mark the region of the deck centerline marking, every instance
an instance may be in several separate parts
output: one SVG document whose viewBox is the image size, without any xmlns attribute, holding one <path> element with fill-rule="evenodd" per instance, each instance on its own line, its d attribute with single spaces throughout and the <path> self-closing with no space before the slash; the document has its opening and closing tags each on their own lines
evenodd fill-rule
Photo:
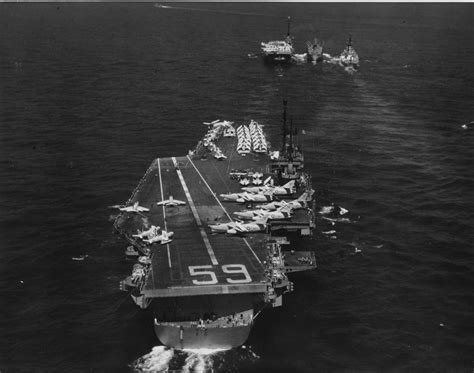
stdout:
<svg viewBox="0 0 474 373">
<path fill-rule="evenodd" d="M 164 200 L 163 188 L 162 181 L 161 171 L 160 160 L 161 159 L 157 158 L 158 169 L 159 173 L 160 186 L 161 196 L 161 200 Z M 163 209 L 163 213 L 164 227 L 166 232 L 168 232 L 167 228 L 166 215 L 165 209 L 165 205 L 163 203 L 162 207 Z M 168 264 L 169 268 L 171 268 L 171 263 L 170 252 L 169 243 L 167 243 L 166 246 L 167 246 Z"/>
<path fill-rule="evenodd" d="M 233 222 L 234 221 L 228 213 L 227 211 L 222 204 L 203 176 L 197 168 L 193 161 L 191 160 L 189 156 L 187 156 L 187 157 L 192 165 L 203 181 L 220 206 L 224 212 L 231 222 Z M 249 249 L 260 264 L 262 264 L 261 260 L 260 259 L 255 252 L 251 247 L 246 238 L 243 238 L 243 240 Z"/>
<path fill-rule="evenodd" d="M 177 162 L 175 157 L 172 157 L 172 160 L 184 191 L 189 203 L 190 207 L 199 229 L 202 238 L 212 262 L 213 265 L 218 265 L 218 262 L 209 240 L 205 231 L 203 227 L 198 213 L 193 200 L 190 193 L 183 176 L 181 170 L 179 170 Z"/>
</svg>

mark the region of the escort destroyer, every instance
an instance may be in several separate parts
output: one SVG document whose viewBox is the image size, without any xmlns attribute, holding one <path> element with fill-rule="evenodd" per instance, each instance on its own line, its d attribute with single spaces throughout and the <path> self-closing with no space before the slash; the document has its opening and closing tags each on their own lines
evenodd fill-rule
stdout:
<svg viewBox="0 0 474 373">
<path fill-rule="evenodd" d="M 316 38 L 312 41 L 308 41 L 306 44 L 307 50 L 307 56 L 308 62 L 312 62 L 314 64 L 318 63 L 323 61 L 323 43 Z"/>
<path fill-rule="evenodd" d="M 351 36 L 349 36 L 347 44 L 345 48 L 341 54 L 339 59 L 341 66 L 349 68 L 356 70 L 359 68 L 359 57 L 352 45 L 352 40 Z"/>
<path fill-rule="evenodd" d="M 283 142 L 279 150 L 272 150 L 261 125 L 254 121 L 237 125 L 231 122 L 218 120 L 207 124 L 208 131 L 196 147 L 185 156 L 154 159 L 124 207 L 118 206 L 120 211 L 114 223 L 115 228 L 131 243 L 126 252 L 127 256 L 138 257 L 130 276 L 121 282 L 121 289 L 130 292 L 132 299 L 140 308 L 152 310 L 155 333 L 162 344 L 179 349 L 229 349 L 244 344 L 256 318 L 264 308 L 282 306 L 282 295 L 294 289 L 288 277 L 289 272 L 310 270 L 316 268 L 315 252 L 301 250 L 300 242 L 310 239 L 315 224 L 312 203 L 311 177 L 303 171 L 304 159 L 300 148 L 293 143 L 293 129 L 286 126 L 286 101 L 283 117 Z"/>
</svg>

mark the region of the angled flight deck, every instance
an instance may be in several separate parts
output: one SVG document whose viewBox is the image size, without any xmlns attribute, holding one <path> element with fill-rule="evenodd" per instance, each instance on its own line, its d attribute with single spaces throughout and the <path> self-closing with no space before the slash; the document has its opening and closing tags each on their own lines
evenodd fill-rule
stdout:
<svg viewBox="0 0 474 373">
<path fill-rule="evenodd" d="M 153 161 L 132 197 L 131 202 L 139 202 L 140 206 L 147 207 L 150 211 L 144 214 L 124 214 L 119 218 L 118 225 L 121 230 L 132 234 L 152 224 L 174 233 L 173 240 L 167 244 L 155 243 L 151 245 L 151 268 L 140 291 L 147 297 L 169 297 L 193 295 L 239 293 L 264 293 L 267 288 L 267 280 L 263 263 L 267 254 L 265 247 L 264 232 L 248 234 L 244 237 L 212 233 L 207 225 L 232 221 L 235 216 L 233 212 L 243 210 L 245 205 L 233 202 L 223 202 L 218 194 L 241 191 L 239 183 L 228 176 L 232 168 L 239 169 L 250 169 L 264 173 L 268 173 L 269 156 L 253 154 L 243 157 L 235 151 L 235 139 L 225 138 L 218 144 L 228 159 L 220 161 L 213 158 L 190 155 L 182 157 L 160 158 Z M 180 206 L 158 206 L 156 203 L 171 196 L 187 203 Z"/>
</svg>

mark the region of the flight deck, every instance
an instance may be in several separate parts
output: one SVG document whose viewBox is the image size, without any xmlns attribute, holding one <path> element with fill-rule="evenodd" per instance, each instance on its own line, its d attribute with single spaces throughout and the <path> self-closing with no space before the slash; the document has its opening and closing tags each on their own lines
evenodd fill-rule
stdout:
<svg viewBox="0 0 474 373">
<path fill-rule="evenodd" d="M 166 244 L 155 243 L 151 245 L 151 265 L 140 292 L 147 297 L 169 297 L 195 295 L 241 293 L 265 293 L 268 280 L 265 274 L 264 262 L 267 254 L 265 243 L 265 232 L 248 234 L 242 236 L 211 233 L 208 225 L 229 222 L 235 220 L 233 212 L 245 209 L 247 205 L 234 202 L 223 202 L 219 194 L 233 192 L 241 192 L 241 185 L 229 176 L 232 169 L 251 169 L 265 174 L 269 173 L 270 158 L 267 154 L 250 154 L 242 156 L 236 152 L 235 138 L 222 138 L 219 142 L 219 147 L 228 159 L 218 160 L 198 147 L 194 153 L 187 156 L 155 159 L 150 166 L 131 198 L 130 203 L 139 202 L 140 206 L 150 208 L 149 212 L 142 214 L 123 213 L 116 222 L 117 227 L 128 236 L 153 224 L 169 232 L 174 232 L 173 240 Z M 187 203 L 180 206 L 158 206 L 157 203 L 170 197 Z M 292 225 L 299 220 L 301 224 L 308 224 L 307 214 L 292 219 Z"/>
</svg>

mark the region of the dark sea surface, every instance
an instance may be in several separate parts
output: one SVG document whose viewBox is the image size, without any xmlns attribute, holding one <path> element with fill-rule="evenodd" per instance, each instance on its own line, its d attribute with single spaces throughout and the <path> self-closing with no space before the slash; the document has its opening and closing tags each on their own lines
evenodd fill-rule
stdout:
<svg viewBox="0 0 474 373">
<path fill-rule="evenodd" d="M 0 310 L 0 372 L 120 371 L 207 366 L 223 372 L 385 372 L 472 372 L 474 368 L 474 207 L 474 111 L 474 4 L 177 4 L 167 10 L 150 3 L 123 4 L 0 4 Z M 279 140 L 282 100 L 287 98 L 316 192 L 317 226 L 312 243 L 317 254 L 318 271 L 294 275 L 295 291 L 284 297 L 283 307 L 266 311 L 258 317 L 246 347 L 212 356 L 191 356 L 158 347 L 151 315 L 137 308 L 117 286 L 132 268 L 122 255 L 127 243 L 113 231 L 110 205 L 125 202 L 155 156 L 185 155 L 204 133 L 203 120 L 261 121 L 274 144 Z M 325 52 L 333 56 L 341 53 L 350 32 L 362 63 L 359 71 L 352 74 L 336 64 L 269 66 L 247 54 L 259 54 L 259 42 L 279 38 L 286 33 L 286 16 L 291 14 L 295 48 L 302 53 L 306 42 L 317 36 L 325 42 Z M 318 213 L 330 205 L 337 206 L 332 214 Z M 337 213 L 339 205 L 350 211 L 342 217 Z"/>
</svg>

